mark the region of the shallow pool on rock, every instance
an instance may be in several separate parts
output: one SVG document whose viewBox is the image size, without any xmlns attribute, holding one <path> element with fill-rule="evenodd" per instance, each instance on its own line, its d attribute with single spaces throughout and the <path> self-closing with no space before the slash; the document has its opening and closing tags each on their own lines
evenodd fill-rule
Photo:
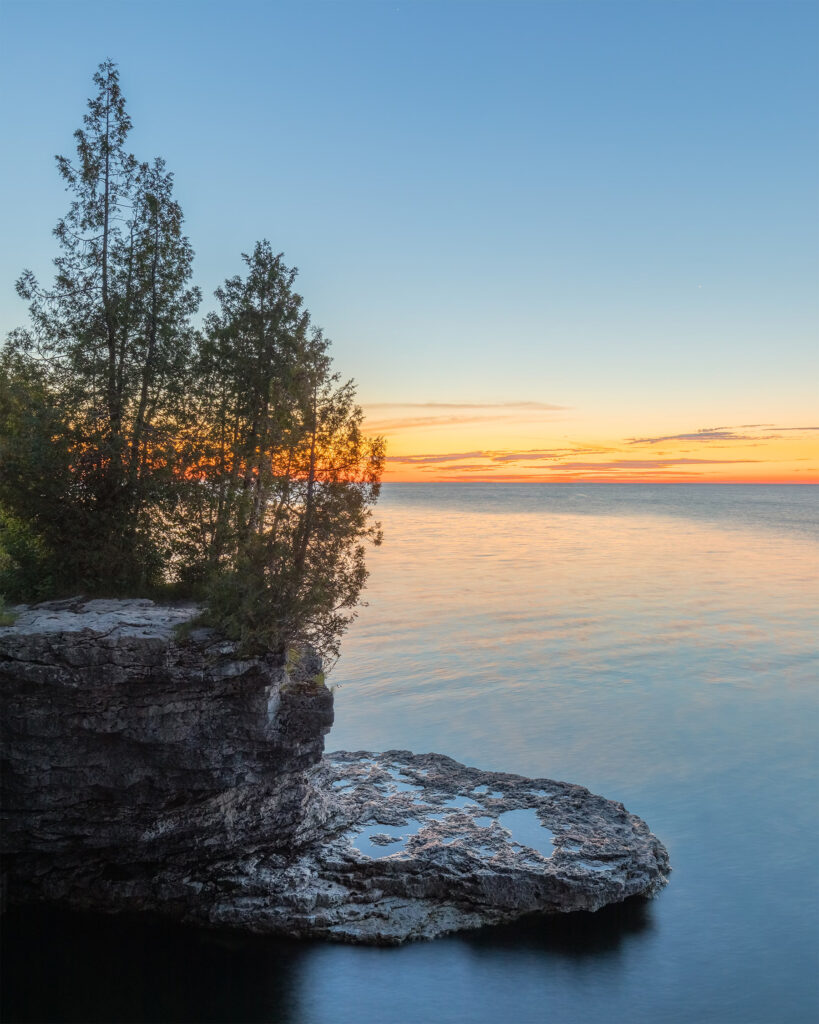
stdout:
<svg viewBox="0 0 819 1024">
<path fill-rule="evenodd" d="M 407 842 L 411 836 L 417 835 L 428 822 L 410 818 L 405 825 L 383 825 L 379 823 L 372 823 L 351 839 L 354 847 L 367 856 L 373 859 L 380 859 L 405 850 Z M 377 843 L 372 841 L 372 837 L 383 835 L 395 837 L 396 841 L 388 843 Z"/>
<path fill-rule="evenodd" d="M 513 841 L 534 850 L 547 858 L 553 854 L 554 850 L 552 843 L 555 835 L 540 822 L 534 809 L 527 808 L 503 812 L 498 817 L 498 822 L 511 833 Z"/>
</svg>

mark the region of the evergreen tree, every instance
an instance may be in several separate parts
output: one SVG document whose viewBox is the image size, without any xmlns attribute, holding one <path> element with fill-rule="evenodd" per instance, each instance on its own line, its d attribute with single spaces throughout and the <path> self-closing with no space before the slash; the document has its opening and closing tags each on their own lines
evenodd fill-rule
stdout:
<svg viewBox="0 0 819 1024">
<path fill-rule="evenodd" d="M 207 317 L 201 336 L 189 326 L 200 295 L 190 283 L 193 255 L 163 160 L 140 164 L 125 148 L 130 127 L 115 65 L 106 61 L 93 78 L 97 89 L 76 139 L 76 158 L 58 157 L 58 167 L 73 201 L 54 231 L 60 247 L 53 287 L 45 290 L 27 270 L 17 288 L 29 302 L 31 326 L 12 332 L 0 356 L 0 585 L 9 596 L 27 599 L 80 592 L 134 593 L 163 584 L 179 585 L 205 601 L 208 619 L 248 650 L 281 652 L 304 641 L 326 654 L 336 654 L 365 582 L 364 542 L 380 543 L 380 528 L 372 519 L 384 458 L 383 440 L 364 437 L 353 385 L 332 373 L 328 344 L 294 289 L 296 273 L 263 241 L 245 258 L 246 275 L 231 277 L 216 294 L 220 310 Z"/>
<path fill-rule="evenodd" d="M 13 332 L 7 345 L 6 374 L 37 375 L 44 400 L 60 412 L 60 441 L 71 480 L 58 509 L 31 508 L 32 494 L 24 495 L 6 473 L 0 487 L 0 500 L 12 515 L 37 518 L 46 547 L 59 557 L 61 586 L 105 591 L 145 585 L 158 580 L 164 555 L 150 524 L 151 505 L 167 500 L 177 453 L 173 436 L 181 405 L 181 388 L 193 338 L 188 319 L 199 303 L 199 291 L 189 286 L 193 251 L 181 230 L 182 216 L 162 160 L 142 165 L 124 148 L 131 124 L 120 89 L 117 67 L 107 60 L 93 77 L 98 93 L 91 99 L 81 128 L 75 132 L 76 158 L 57 157 L 58 169 L 73 198 L 68 212 L 54 230 L 62 253 L 55 259 L 56 275 L 52 289 L 43 289 L 29 270 L 23 273 L 16 288 L 29 303 L 31 327 Z M 17 462 L 25 465 L 25 443 L 17 438 Z"/>
<path fill-rule="evenodd" d="M 250 648 L 282 649 L 294 642 L 307 641 L 326 654 L 337 654 L 340 638 L 351 618 L 366 579 L 363 541 L 380 542 L 380 527 L 372 522 L 371 508 L 377 499 L 384 452 L 382 440 L 364 438 L 352 383 L 341 384 L 331 370 L 327 342 L 320 330 L 312 328 L 301 298 L 293 289 L 296 273 L 264 241 L 245 257 L 247 277 L 231 277 L 217 293 L 222 312 L 209 316 L 201 350 L 199 423 L 204 435 L 197 470 L 191 474 L 191 498 L 184 515 L 187 543 L 184 561 L 209 579 L 208 598 L 211 620 Z"/>
</svg>

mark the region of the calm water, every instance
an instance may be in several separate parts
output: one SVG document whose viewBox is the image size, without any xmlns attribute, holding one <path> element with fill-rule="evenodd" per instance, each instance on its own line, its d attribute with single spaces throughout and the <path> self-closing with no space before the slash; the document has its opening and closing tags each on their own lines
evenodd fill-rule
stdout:
<svg viewBox="0 0 819 1024">
<path fill-rule="evenodd" d="M 336 720 L 328 748 L 436 750 L 485 768 L 571 780 L 623 802 L 646 820 L 671 850 L 672 882 L 658 899 L 555 920 L 540 920 L 390 951 L 217 936 L 161 926 L 49 914 L 12 915 L 4 929 L 5 1019 L 83 1020 L 280 1021 L 295 1024 L 446 1024 L 450 1022 L 724 1022 L 781 1024 L 819 1020 L 819 854 L 817 726 L 819 489 L 811 487 L 540 485 L 388 485 L 380 507 L 386 544 L 372 556 L 368 598 L 330 680 L 336 684 Z"/>
</svg>

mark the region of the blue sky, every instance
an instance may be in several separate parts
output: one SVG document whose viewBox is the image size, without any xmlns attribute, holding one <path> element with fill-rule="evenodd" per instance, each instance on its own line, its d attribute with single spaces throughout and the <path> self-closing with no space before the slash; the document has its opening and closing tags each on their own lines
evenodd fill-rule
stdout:
<svg viewBox="0 0 819 1024">
<path fill-rule="evenodd" d="M 25 319 L 12 282 L 25 265 L 47 280 L 55 247 L 50 231 L 68 203 L 52 162 L 55 153 L 70 153 L 98 61 L 116 59 L 134 125 L 131 146 L 142 159 L 162 154 L 174 171 L 205 299 L 259 237 L 266 237 L 301 269 L 300 287 L 314 316 L 332 338 L 341 371 L 357 379 L 364 402 L 543 402 L 565 406 L 618 432 L 669 434 L 742 421 L 774 422 L 807 416 L 816 399 L 818 67 L 819 5 L 799 2 L 743 2 L 311 3 L 2 0 L 0 86 L 4 143 L 0 331 Z"/>
</svg>

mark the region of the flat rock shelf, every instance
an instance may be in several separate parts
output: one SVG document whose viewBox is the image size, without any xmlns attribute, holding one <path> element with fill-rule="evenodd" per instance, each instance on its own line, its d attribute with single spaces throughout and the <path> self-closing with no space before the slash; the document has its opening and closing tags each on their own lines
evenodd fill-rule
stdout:
<svg viewBox="0 0 819 1024">
<path fill-rule="evenodd" d="M 0 733 L 3 769 L 0 826 L 4 887 L 12 903 L 50 902 L 87 910 L 151 912 L 207 926 L 386 945 L 514 919 L 525 914 L 591 911 L 636 895 L 651 896 L 664 886 L 670 869 L 666 849 L 639 817 L 578 785 L 469 768 L 441 754 L 341 752 L 323 756 L 324 738 L 333 723 L 333 700 L 315 654 L 305 649 L 285 659 L 242 657 L 234 644 L 192 623 L 197 608 L 158 606 L 147 600 L 76 600 L 16 608 L 16 623 L 0 628 Z"/>
<path fill-rule="evenodd" d="M 284 931 L 356 942 L 391 944 L 509 920 L 531 912 L 592 911 L 635 895 L 652 896 L 665 885 L 670 868 L 666 849 L 641 819 L 627 812 L 622 804 L 599 797 L 578 785 L 469 768 L 443 755 L 392 751 L 377 753 L 363 751 L 328 754 L 314 772 L 315 789 L 332 794 L 333 809 L 323 844 L 302 851 L 291 877 L 290 902 L 281 922 Z M 240 924 L 228 906 L 224 908 L 224 922 Z M 258 891 L 260 917 L 265 917 L 266 894 Z"/>
</svg>

